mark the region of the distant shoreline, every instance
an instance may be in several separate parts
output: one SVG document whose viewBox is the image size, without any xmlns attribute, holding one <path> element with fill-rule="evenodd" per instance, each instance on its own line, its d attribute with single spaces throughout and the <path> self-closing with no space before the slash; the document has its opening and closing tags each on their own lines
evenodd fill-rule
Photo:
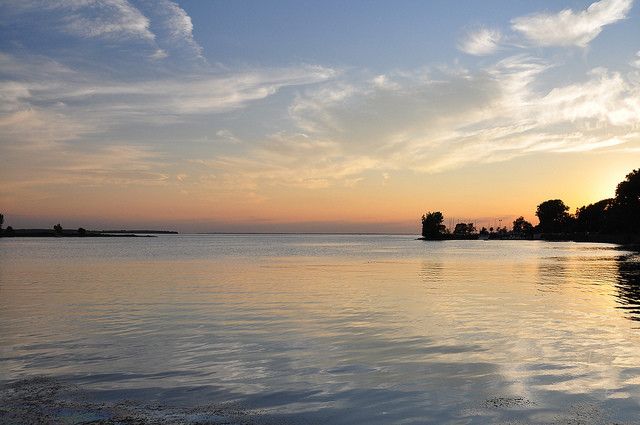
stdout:
<svg viewBox="0 0 640 425">
<path fill-rule="evenodd" d="M 343 235 L 347 236 L 352 235 L 392 236 L 415 236 L 417 233 L 395 233 L 373 232 L 197 232 L 193 233 L 187 233 L 185 234 L 202 235 Z"/>
<path fill-rule="evenodd" d="M 122 233 L 135 234 L 180 234 L 176 231 L 162 230 L 102 230 L 100 231 L 94 231 L 103 234 L 118 234 Z"/>
<path fill-rule="evenodd" d="M 9 232 L 5 231 L 0 234 L 0 237 L 12 238 L 17 237 L 47 237 L 70 238 L 113 237 L 154 237 L 158 234 L 179 234 L 175 231 L 153 230 L 106 230 L 97 231 L 93 230 L 67 229 L 57 232 L 52 229 L 13 229 Z"/>
</svg>

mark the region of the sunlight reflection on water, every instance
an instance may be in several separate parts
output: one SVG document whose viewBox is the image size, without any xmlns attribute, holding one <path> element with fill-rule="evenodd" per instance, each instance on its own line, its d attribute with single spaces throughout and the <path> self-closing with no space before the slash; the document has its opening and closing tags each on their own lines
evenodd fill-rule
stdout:
<svg viewBox="0 0 640 425">
<path fill-rule="evenodd" d="M 266 416 L 306 423 L 480 423 L 520 420 L 529 423 L 546 423 L 571 418 L 573 406 L 591 405 L 604 419 L 634 422 L 640 414 L 640 264 L 636 256 L 606 245 L 512 241 L 469 241 L 423 242 L 407 236 L 244 235 L 169 235 L 151 239 L 48 239 L 0 240 L 0 379 L 9 380 L 36 375 L 50 375 L 85 386 L 103 399 L 131 397 L 158 402 L 182 404 L 235 401 L 247 409 L 260 409 Z"/>
</svg>

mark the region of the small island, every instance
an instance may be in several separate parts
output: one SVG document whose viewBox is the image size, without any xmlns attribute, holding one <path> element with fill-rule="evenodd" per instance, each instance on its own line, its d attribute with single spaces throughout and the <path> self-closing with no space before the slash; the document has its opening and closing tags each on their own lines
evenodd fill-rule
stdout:
<svg viewBox="0 0 640 425">
<path fill-rule="evenodd" d="M 574 214 L 569 213 L 569 207 L 561 199 L 553 199 L 542 202 L 537 207 L 535 214 L 539 220 L 539 224 L 535 226 L 521 216 L 514 221 L 511 230 L 506 227 L 476 229 L 473 223 L 457 223 L 452 230 L 443 225 L 444 217 L 440 211 L 428 212 L 422 216 L 422 239 L 427 240 L 530 240 L 537 239 L 551 241 L 600 242 L 628 245 L 640 245 L 640 168 L 629 173 L 624 180 L 617 185 L 614 198 L 605 199 L 576 209 Z"/>
</svg>

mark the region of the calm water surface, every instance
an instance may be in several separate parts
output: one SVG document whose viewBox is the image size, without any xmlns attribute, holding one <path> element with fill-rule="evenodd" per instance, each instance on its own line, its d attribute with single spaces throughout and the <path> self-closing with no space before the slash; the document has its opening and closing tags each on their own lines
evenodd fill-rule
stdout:
<svg viewBox="0 0 640 425">
<path fill-rule="evenodd" d="M 70 239 L 0 239 L 0 381 L 8 381 L 38 375 L 51 376 L 80 385 L 101 399 L 129 398 L 176 405 L 235 402 L 239 406 L 288 423 L 382 424 L 455 423 L 550 423 L 575 420 L 640 423 L 640 263 L 636 255 L 617 250 L 611 245 L 512 241 L 466 241 L 426 242 L 403 236 L 244 235 L 164 235 L 156 238 Z"/>
</svg>

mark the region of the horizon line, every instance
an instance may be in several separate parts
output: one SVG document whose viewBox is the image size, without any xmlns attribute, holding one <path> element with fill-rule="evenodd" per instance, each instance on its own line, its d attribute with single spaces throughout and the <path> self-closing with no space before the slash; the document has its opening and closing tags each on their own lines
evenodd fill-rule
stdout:
<svg viewBox="0 0 640 425">
<path fill-rule="evenodd" d="M 377 232 L 222 232 L 224 231 L 219 232 L 197 232 L 177 233 L 183 235 L 187 234 L 206 235 L 401 235 L 405 236 L 415 235 L 412 233 L 399 233 Z M 417 235 L 420 233 L 414 233 Z"/>
</svg>

